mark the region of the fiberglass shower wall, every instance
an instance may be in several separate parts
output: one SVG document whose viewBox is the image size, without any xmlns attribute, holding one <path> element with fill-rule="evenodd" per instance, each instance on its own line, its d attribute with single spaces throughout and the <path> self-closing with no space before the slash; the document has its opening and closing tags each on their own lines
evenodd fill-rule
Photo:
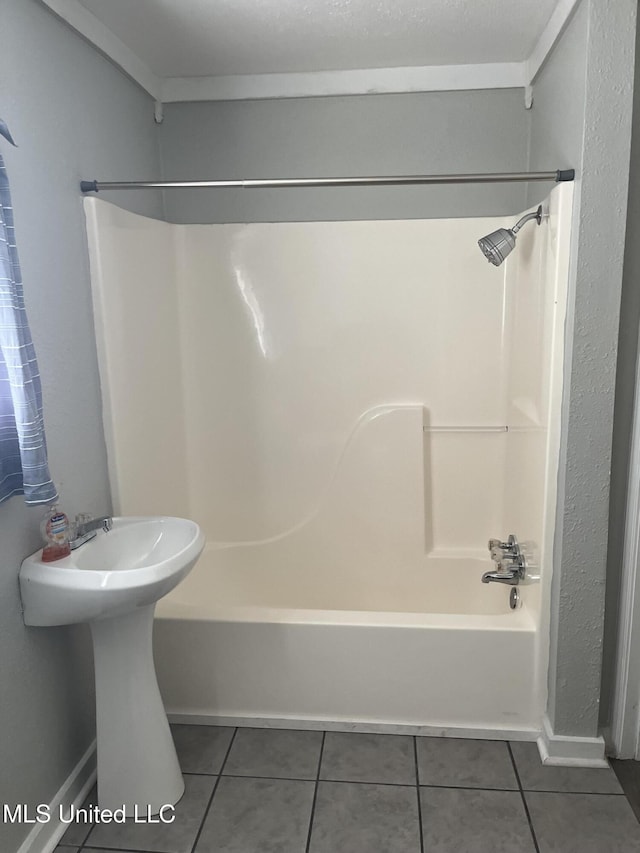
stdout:
<svg viewBox="0 0 640 853">
<path fill-rule="evenodd" d="M 122 514 L 178 514 L 197 519 L 211 542 L 258 541 L 280 536 L 322 513 L 346 447 L 359 442 L 362 479 L 379 466 L 381 473 L 374 487 L 391 494 L 399 515 L 412 515 L 417 477 L 421 492 L 419 532 L 423 556 L 485 556 L 487 538 L 513 532 L 529 543 L 532 562 L 539 566 L 545 534 L 544 517 L 558 456 L 549 457 L 549 401 L 560 389 L 551 382 L 562 352 L 560 333 L 564 296 L 558 292 L 559 266 L 565 263 L 571 188 L 560 186 L 551 194 L 551 217 L 540 227 L 531 224 L 519 234 L 517 249 L 500 269 L 487 264 L 476 244 L 481 235 L 512 223 L 513 218 L 210 225 L 171 225 L 140 217 L 98 200 L 87 199 L 97 331 L 114 506 Z M 357 529 L 371 537 L 371 551 L 385 552 L 385 524 L 369 518 L 366 492 L 349 509 Z M 347 525 L 322 530 L 329 558 L 358 559 Z M 390 427 L 376 434 L 372 426 L 382 406 L 399 412 Z M 403 409 L 422 407 L 422 419 L 403 417 Z M 307 542 L 309 550 L 322 553 L 323 542 Z"/>
</svg>

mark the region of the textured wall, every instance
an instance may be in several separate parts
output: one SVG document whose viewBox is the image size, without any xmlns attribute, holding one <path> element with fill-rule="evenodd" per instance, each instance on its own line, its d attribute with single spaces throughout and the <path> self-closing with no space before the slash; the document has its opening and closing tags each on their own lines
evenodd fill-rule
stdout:
<svg viewBox="0 0 640 853">
<path fill-rule="evenodd" d="M 152 103 L 143 93 L 35 0 L 1 0 L 0 11 L 3 62 L 0 83 L 0 114 L 8 123 L 20 148 L 14 149 L 0 140 L 11 180 L 27 305 L 43 380 L 45 412 L 51 467 L 68 511 L 108 512 L 110 505 L 100 403 L 82 201 L 76 185 L 80 178 L 98 175 L 127 178 L 157 175 L 158 165 Z M 19 496 L 0 506 L 0 682 L 2 686 L 0 744 L 0 802 L 48 802 L 94 738 L 92 680 L 88 634 L 71 629 L 26 629 L 22 622 L 17 578 L 21 559 L 40 545 L 38 526 L 43 510 L 27 509 Z M 16 850 L 29 826 L 1 825 L 0 850 Z M 160 215 L 159 199 L 144 193 L 135 198 L 139 211 Z M 119 204 L 129 200 L 119 193 Z"/>
<path fill-rule="evenodd" d="M 598 726 L 605 589 L 609 483 L 618 326 L 621 290 L 630 142 L 636 3 L 632 0 L 607 5 L 599 0 L 583 0 L 570 26 L 535 85 L 532 119 L 531 168 L 539 168 L 550 161 L 575 166 L 579 171 L 573 233 L 574 249 L 568 309 L 558 514 L 551 609 L 551 644 L 548 715 L 556 734 L 595 737 Z"/>
<path fill-rule="evenodd" d="M 170 179 L 301 177 L 343 175 L 516 171 L 526 168 L 529 114 L 524 108 L 522 90 L 508 90 L 317 98 L 305 99 L 167 104 L 161 137 L 164 177 Z M 176 222 L 233 222 L 419 218 L 505 215 L 523 210 L 525 198 L 524 184 L 483 186 L 379 188 L 342 188 L 167 191 L 166 196 L 168 220 Z"/>
<path fill-rule="evenodd" d="M 601 711 L 601 723 L 606 726 L 610 717 L 615 666 L 618 620 L 618 602 L 620 590 L 630 446 L 636 376 L 636 368 L 640 319 L 640 186 L 640 67 L 637 62 L 635 78 L 631 165 L 618 349 L 618 368 L 616 378 L 611 490 L 609 518 L 609 550 L 608 555 Z M 640 28 L 636 38 L 636 55 L 640 57 Z"/>
</svg>

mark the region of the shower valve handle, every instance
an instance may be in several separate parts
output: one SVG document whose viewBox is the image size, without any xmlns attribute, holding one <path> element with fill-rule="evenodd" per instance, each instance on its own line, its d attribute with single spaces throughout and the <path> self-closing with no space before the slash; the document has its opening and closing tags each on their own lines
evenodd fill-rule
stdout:
<svg viewBox="0 0 640 853">
<path fill-rule="evenodd" d="M 506 542 L 496 539 L 490 539 L 488 545 L 491 559 L 498 564 L 505 559 L 519 560 L 521 556 L 519 545 L 515 536 L 511 534 Z"/>
<path fill-rule="evenodd" d="M 519 550 L 518 542 L 514 534 L 510 534 L 506 542 L 493 538 L 488 541 L 488 548 L 491 552 L 495 549 L 505 552 L 509 552 L 513 554 L 517 554 Z"/>
</svg>

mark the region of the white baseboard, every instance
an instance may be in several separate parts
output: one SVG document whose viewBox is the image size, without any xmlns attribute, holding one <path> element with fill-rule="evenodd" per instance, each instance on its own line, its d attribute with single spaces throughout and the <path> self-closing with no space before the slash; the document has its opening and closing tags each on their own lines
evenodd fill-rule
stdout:
<svg viewBox="0 0 640 853">
<path fill-rule="evenodd" d="M 605 768 L 609 766 L 605 754 L 605 743 L 604 738 L 600 736 L 589 738 L 558 735 L 554 734 L 549 720 L 546 713 L 543 718 L 543 729 L 537 743 L 542 763 L 546 765 L 591 768 Z"/>
<path fill-rule="evenodd" d="M 68 826 L 59 819 L 61 807 L 63 814 L 68 811 L 72 805 L 79 807 L 91 789 L 96 779 L 96 744 L 95 739 L 49 804 L 49 812 L 52 819 L 47 823 L 35 824 L 25 840 L 16 853 L 53 853 Z"/>
<path fill-rule="evenodd" d="M 613 736 L 612 731 L 610 726 L 606 726 L 602 728 L 601 732 L 605 745 L 605 755 L 612 757 L 617 757 L 615 754 L 615 746 L 613 740 Z"/>
<path fill-rule="evenodd" d="M 539 730 L 523 729 L 484 728 L 379 722 L 375 721 L 355 721 L 284 717 L 230 716 L 196 713 L 168 712 L 169 722 L 178 724 L 273 728 L 286 729 L 393 734 L 403 734 L 423 736 L 495 740 L 535 741 L 540 734 Z"/>
</svg>

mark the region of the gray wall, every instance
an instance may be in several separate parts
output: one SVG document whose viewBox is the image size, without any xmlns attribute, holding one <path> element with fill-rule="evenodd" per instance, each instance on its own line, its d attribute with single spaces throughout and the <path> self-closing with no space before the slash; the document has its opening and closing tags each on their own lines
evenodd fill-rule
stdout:
<svg viewBox="0 0 640 853">
<path fill-rule="evenodd" d="M 106 512 L 110 506 L 91 306 L 83 212 L 77 183 L 81 177 L 158 175 L 157 137 L 152 104 L 147 96 L 35 0 L 1 0 L 0 27 L 2 34 L 2 72 L 0 78 L 0 114 L 8 123 L 20 148 L 14 149 L 0 139 L 11 181 L 28 311 L 42 374 L 51 468 L 67 511 Z M 21 560 L 40 545 L 38 526 L 43 509 L 27 509 L 19 496 L 0 505 L 0 803 L 48 803 L 91 742 L 94 734 L 91 660 L 88 635 L 79 629 L 26 629 L 22 622 L 17 577 Z M 0 850 L 9 852 L 18 847 L 29 826 L 0 825 Z M 140 212 L 161 215 L 160 199 L 144 193 L 134 197 Z M 118 203 L 134 201 L 119 194 Z"/>
<path fill-rule="evenodd" d="M 636 65 L 629 193 L 618 351 L 618 367 L 616 379 L 611 488 L 609 520 L 609 543 L 607 572 L 605 625 L 601 712 L 601 724 L 606 727 L 610 720 L 615 673 L 619 602 L 630 450 L 640 318 L 640 61 Z M 638 28 L 636 43 L 636 56 L 640 58 L 640 28 Z"/>
<path fill-rule="evenodd" d="M 522 90 L 495 90 L 255 101 L 168 104 L 160 133 L 164 178 L 173 179 L 298 177 L 524 170 L 527 161 L 529 122 Z M 281 189 L 168 191 L 165 196 L 168 220 L 178 222 L 219 222 L 451 217 L 518 213 L 525 207 L 525 185 L 502 185 L 451 187 Z"/>
<path fill-rule="evenodd" d="M 636 0 L 605 4 L 600 0 L 583 0 L 572 22 L 534 86 L 534 104 L 532 112 L 531 168 L 562 160 L 579 171 L 575 209 L 563 400 L 563 422 L 551 611 L 551 642 L 548 713 L 555 734 L 594 737 L 598 730 L 607 553 L 608 507 L 617 341 L 621 292 L 630 144 Z"/>
</svg>

